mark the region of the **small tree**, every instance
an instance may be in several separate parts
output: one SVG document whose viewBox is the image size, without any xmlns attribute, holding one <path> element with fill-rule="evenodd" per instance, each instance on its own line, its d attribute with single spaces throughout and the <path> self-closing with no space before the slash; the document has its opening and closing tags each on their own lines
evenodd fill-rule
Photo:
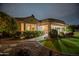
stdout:
<svg viewBox="0 0 79 59">
<path fill-rule="evenodd" d="M 18 27 L 16 22 L 15 19 L 3 12 L 0 12 L 0 32 L 1 32 L 14 33 L 18 30 Z"/>
</svg>

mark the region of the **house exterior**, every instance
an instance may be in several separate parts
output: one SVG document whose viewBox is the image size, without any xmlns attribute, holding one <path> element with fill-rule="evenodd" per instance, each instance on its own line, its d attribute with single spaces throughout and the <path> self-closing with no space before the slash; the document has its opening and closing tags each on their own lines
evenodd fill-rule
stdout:
<svg viewBox="0 0 79 59">
<path fill-rule="evenodd" d="M 51 30 L 49 29 L 55 29 L 59 31 L 57 32 L 61 32 L 64 31 L 65 25 L 66 25 L 65 22 L 57 19 L 49 18 L 41 20 L 37 20 L 33 14 L 32 16 L 26 17 L 22 18 L 24 17 L 19 18 L 21 17 L 17 18 L 15 18 L 19 28 L 19 31 L 22 32 L 27 31 L 25 30 L 32 31 L 39 30 L 40 31 L 44 31 L 45 33 L 49 33 L 47 32 Z"/>
</svg>

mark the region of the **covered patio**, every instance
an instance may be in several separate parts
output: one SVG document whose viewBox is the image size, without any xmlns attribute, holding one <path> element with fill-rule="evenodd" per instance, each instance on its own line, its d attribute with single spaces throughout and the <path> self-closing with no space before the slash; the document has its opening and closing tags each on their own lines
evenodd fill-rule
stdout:
<svg viewBox="0 0 79 59">
<path fill-rule="evenodd" d="M 32 16 L 31 16 L 24 18 L 16 18 L 17 20 L 17 22 L 19 29 L 20 32 L 29 31 L 37 31 L 35 30 L 40 31 L 42 31 L 46 33 L 48 33 L 51 29 L 55 29 L 59 32 L 62 32 L 65 28 L 66 25 L 64 21 L 56 19 L 50 18 L 45 19 L 41 20 L 37 20 L 33 14 Z"/>
</svg>

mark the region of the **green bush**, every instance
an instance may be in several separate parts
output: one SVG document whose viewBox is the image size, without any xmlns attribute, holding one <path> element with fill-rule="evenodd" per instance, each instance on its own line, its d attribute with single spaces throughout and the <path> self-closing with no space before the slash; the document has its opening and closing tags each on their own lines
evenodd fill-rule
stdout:
<svg viewBox="0 0 79 59">
<path fill-rule="evenodd" d="M 6 34 L 9 33 L 15 33 L 18 29 L 18 27 L 15 19 L 7 14 L 3 12 L 0 12 L 0 32 L 5 32 Z"/>
<path fill-rule="evenodd" d="M 4 32 L 0 32 L 0 37 L 3 38 L 12 38 L 14 36 L 13 33 L 11 33 L 3 31 Z"/>
<path fill-rule="evenodd" d="M 1 37 L 5 38 L 9 38 L 16 39 L 14 38 L 19 39 L 22 37 L 25 37 L 22 39 L 27 38 L 27 39 L 31 38 L 38 37 L 44 34 L 43 33 L 42 31 L 26 31 L 22 33 L 20 32 L 12 33 L 2 32 L 2 36 L 0 36 Z"/>
<path fill-rule="evenodd" d="M 43 32 L 41 31 L 26 31 L 22 34 L 26 37 L 24 38 L 32 38 L 37 37 L 43 35 Z"/>
<path fill-rule="evenodd" d="M 74 29 L 72 25 L 68 25 L 65 30 L 65 34 L 64 32 L 65 36 L 66 37 L 72 37 L 74 34 Z"/>
<path fill-rule="evenodd" d="M 65 38 L 64 32 L 60 32 L 59 35 L 59 37 L 63 38 L 64 36 Z"/>
<path fill-rule="evenodd" d="M 13 37 L 16 38 L 20 38 L 22 34 L 20 33 L 22 32 L 17 32 L 13 34 Z"/>
<path fill-rule="evenodd" d="M 66 27 L 65 32 L 74 32 L 75 30 L 75 29 L 73 25 L 69 25 L 67 26 Z"/>
<path fill-rule="evenodd" d="M 52 38 L 57 39 L 58 35 L 58 31 L 54 29 L 51 29 L 49 33 L 48 33 L 50 38 Z"/>
</svg>

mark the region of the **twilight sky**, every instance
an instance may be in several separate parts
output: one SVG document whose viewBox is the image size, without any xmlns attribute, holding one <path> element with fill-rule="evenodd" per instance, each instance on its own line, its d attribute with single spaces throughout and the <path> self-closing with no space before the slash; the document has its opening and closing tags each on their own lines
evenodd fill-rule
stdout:
<svg viewBox="0 0 79 59">
<path fill-rule="evenodd" d="M 16 3 L 17 4 L 10 4 L 12 3 L 8 4 L 3 3 L 1 4 L 0 5 L 0 11 L 3 11 L 14 17 L 24 17 L 31 16 L 33 13 L 37 19 L 41 20 L 47 18 L 54 18 L 58 19 L 63 20 L 67 23 L 70 24 L 79 24 L 79 10 L 78 12 L 79 8 L 79 4 L 67 4 L 69 3 L 63 4 L 65 3 L 61 4 L 57 4 L 53 3 L 49 4 L 26 4 L 28 3 L 24 4 L 25 3 L 20 4 Z"/>
</svg>

